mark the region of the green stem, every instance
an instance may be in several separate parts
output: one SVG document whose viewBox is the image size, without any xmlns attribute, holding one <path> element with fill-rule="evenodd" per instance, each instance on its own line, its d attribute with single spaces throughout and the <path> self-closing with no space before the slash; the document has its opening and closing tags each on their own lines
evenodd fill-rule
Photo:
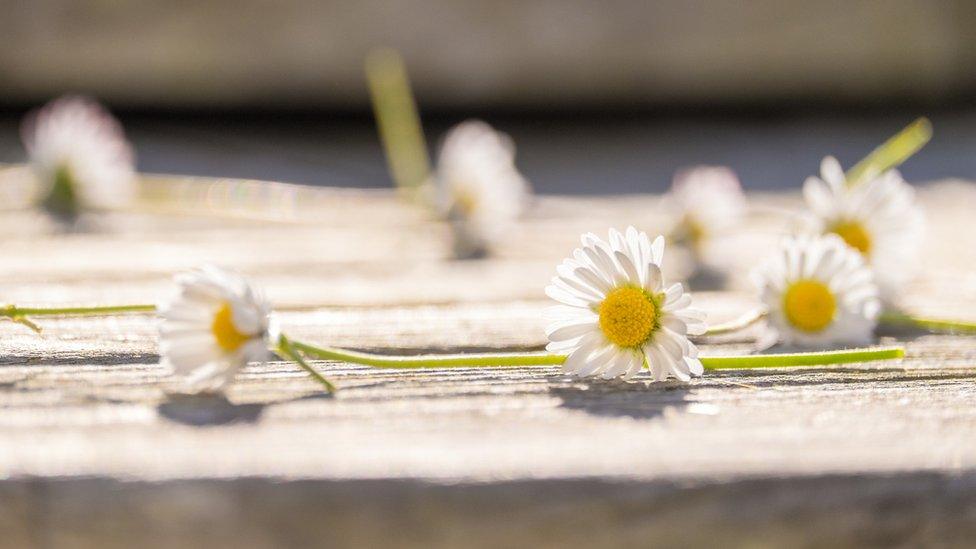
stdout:
<svg viewBox="0 0 976 549">
<path fill-rule="evenodd" d="M 337 390 L 334 385 L 306 362 L 296 350 L 294 345 L 283 333 L 279 338 L 278 344 L 279 352 L 295 362 L 308 373 L 317 381 L 324 386 L 327 392 L 333 393 Z"/>
<path fill-rule="evenodd" d="M 400 55 L 393 49 L 381 49 L 371 52 L 366 58 L 365 69 L 378 129 L 384 148 L 391 177 L 398 188 L 408 191 L 414 191 L 427 181 L 430 173 L 430 163 L 418 110 L 412 92 L 404 63 Z"/>
<path fill-rule="evenodd" d="M 20 324 L 25 326 L 30 329 L 36 333 L 40 334 L 42 331 L 40 327 L 29 319 L 25 317 L 21 316 L 13 316 L 9 318 L 12 322 Z"/>
<path fill-rule="evenodd" d="M 504 367 L 561 365 L 567 355 L 527 354 L 484 354 L 393 356 L 372 354 L 331 347 L 319 347 L 297 341 L 291 341 L 294 348 L 306 354 L 317 358 L 355 363 L 380 368 L 436 368 L 481 366 Z"/>
<path fill-rule="evenodd" d="M 907 314 L 896 312 L 884 312 L 880 317 L 879 322 L 891 326 L 916 328 L 938 333 L 963 334 L 976 334 L 976 322 L 939 319 L 924 317 L 919 317 Z"/>
<path fill-rule="evenodd" d="M 723 334 L 740 330 L 745 329 L 766 316 L 766 311 L 760 308 L 756 308 L 742 315 L 738 318 L 725 323 L 710 325 L 703 335 L 708 336 Z"/>
<path fill-rule="evenodd" d="M 0 307 L 0 316 L 14 318 L 28 316 L 49 316 L 72 315 L 92 315 L 141 312 L 156 312 L 156 306 L 151 304 L 138 304 L 134 305 L 121 305 L 78 307 L 21 307 L 10 305 Z"/>
<path fill-rule="evenodd" d="M 932 126 L 928 119 L 923 117 L 918 119 L 879 146 L 849 170 L 846 175 L 847 184 L 852 187 L 862 182 L 864 178 L 879 174 L 896 167 L 905 161 L 923 147 L 932 138 Z"/>
<path fill-rule="evenodd" d="M 320 347 L 292 340 L 292 347 L 311 357 L 361 364 L 373 367 L 401 369 L 412 368 L 489 367 L 550 366 L 562 365 L 568 355 L 558 354 L 480 354 L 458 355 L 394 356 L 379 355 L 329 347 Z M 828 365 L 832 365 L 903 358 L 904 350 L 898 346 L 889 348 L 863 349 L 805 353 L 701 357 L 701 362 L 706 369 L 736 369 Z"/>
<path fill-rule="evenodd" d="M 888 347 L 886 348 L 856 349 L 833 351 L 781 354 L 768 354 L 741 356 L 729 356 L 701 357 L 701 362 L 706 369 L 713 369 L 774 368 L 804 366 L 822 366 L 885 360 L 900 359 L 904 357 L 904 349 L 900 347 Z"/>
<path fill-rule="evenodd" d="M 49 193 L 42 201 L 42 205 L 53 215 L 65 221 L 72 222 L 77 219 L 82 206 L 77 195 L 75 182 L 70 169 L 63 165 L 55 171 L 53 184 Z"/>
</svg>

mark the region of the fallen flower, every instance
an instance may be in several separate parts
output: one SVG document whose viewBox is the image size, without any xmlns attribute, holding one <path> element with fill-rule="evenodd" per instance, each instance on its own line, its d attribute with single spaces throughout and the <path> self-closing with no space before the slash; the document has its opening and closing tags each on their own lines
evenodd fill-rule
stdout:
<svg viewBox="0 0 976 549">
<path fill-rule="evenodd" d="M 31 165 L 41 186 L 41 203 L 49 213 L 66 222 L 74 221 L 82 209 L 115 207 L 128 204 L 136 195 L 133 152 L 124 135 L 121 125 L 99 104 L 87 98 L 68 96 L 54 100 L 26 117 L 22 126 L 22 139 L 29 156 Z"/>
<path fill-rule="evenodd" d="M 860 255 L 835 235 L 815 236 L 806 235 L 784 239 L 779 250 L 752 273 L 770 323 L 770 340 L 810 347 L 824 347 L 840 344 L 864 344 L 872 340 L 881 306 L 871 270 L 865 266 Z"/>
<path fill-rule="evenodd" d="M 511 139 L 482 121 L 470 120 L 453 127 L 446 136 L 439 152 L 436 172 L 433 176 L 434 200 L 439 212 L 451 225 L 454 241 L 454 254 L 460 258 L 478 257 L 486 254 L 494 242 L 501 238 L 522 213 L 530 195 L 530 186 L 514 165 L 515 148 Z"/>
</svg>

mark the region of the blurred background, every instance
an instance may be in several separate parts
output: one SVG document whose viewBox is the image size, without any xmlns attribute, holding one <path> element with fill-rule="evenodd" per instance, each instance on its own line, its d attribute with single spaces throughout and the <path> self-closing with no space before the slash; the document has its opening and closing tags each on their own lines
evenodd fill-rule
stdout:
<svg viewBox="0 0 976 549">
<path fill-rule="evenodd" d="M 826 154 L 835 154 L 846 167 L 919 115 L 929 115 L 935 127 L 934 140 L 902 169 L 915 182 L 948 177 L 976 178 L 976 3 L 967 0 L 656 2 L 558 0 L 514 1 L 405 0 L 179 1 L 144 0 L 0 1 L 0 163 L 25 160 L 16 129 L 25 111 L 63 93 L 87 93 L 101 99 L 120 117 L 136 147 L 141 171 L 268 179 L 320 185 L 367 187 L 390 187 L 369 104 L 363 70 L 364 56 L 378 46 L 399 49 L 407 64 L 431 145 L 452 124 L 469 117 L 482 117 L 517 140 L 519 165 L 540 193 L 614 193 L 664 191 L 676 169 L 693 163 L 727 164 L 737 171 L 748 189 L 797 187 Z"/>
</svg>

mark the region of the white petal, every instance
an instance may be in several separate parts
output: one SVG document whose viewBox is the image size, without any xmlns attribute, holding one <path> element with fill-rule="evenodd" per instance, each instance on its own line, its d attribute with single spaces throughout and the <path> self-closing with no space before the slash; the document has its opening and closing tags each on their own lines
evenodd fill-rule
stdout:
<svg viewBox="0 0 976 549">
<path fill-rule="evenodd" d="M 660 292 L 663 282 L 662 274 L 660 268 L 655 263 L 647 263 L 644 278 L 644 289 L 655 294 Z"/>
<path fill-rule="evenodd" d="M 846 183 L 846 178 L 843 170 L 839 162 L 833 156 L 827 156 L 822 160 L 820 169 L 822 178 L 830 185 L 834 188 L 840 189 L 844 187 Z"/>
<path fill-rule="evenodd" d="M 589 303 L 582 298 L 572 295 L 567 291 L 557 286 L 549 285 L 545 289 L 546 295 L 555 300 L 566 305 L 577 307 L 588 307 Z"/>
<path fill-rule="evenodd" d="M 581 292 L 584 291 L 589 295 L 596 295 L 599 299 L 605 297 L 605 293 L 599 286 L 588 283 L 578 277 L 575 273 L 575 269 L 580 268 L 577 263 L 566 261 L 557 268 L 558 277 L 565 283 L 575 288 L 579 288 Z"/>
<path fill-rule="evenodd" d="M 663 236 L 657 236 L 651 246 L 651 250 L 654 263 L 660 267 L 663 263 L 663 258 L 665 246 L 665 240 Z"/>
<path fill-rule="evenodd" d="M 607 380 L 622 376 L 627 371 L 631 364 L 634 353 L 630 352 L 620 352 L 613 358 L 605 370 L 602 372 L 601 377 Z"/>
<path fill-rule="evenodd" d="M 665 315 L 661 320 L 661 325 L 670 331 L 683 336 L 688 334 L 688 324 L 680 318 L 674 315 Z"/>
<path fill-rule="evenodd" d="M 589 356 L 593 351 L 593 349 L 588 347 L 580 347 L 571 353 L 564 362 L 561 368 L 563 373 L 574 374 L 578 372 L 584 367 Z"/>
<path fill-rule="evenodd" d="M 584 335 L 578 338 L 559 341 L 550 341 L 546 347 L 547 351 L 555 353 L 569 353 L 580 347 L 587 347 L 594 348 L 603 343 L 604 339 L 601 332 L 592 332 Z"/>
<path fill-rule="evenodd" d="M 588 333 L 599 329 L 596 320 L 591 320 L 571 321 L 549 326 L 546 331 L 547 336 L 550 340 L 557 341 L 580 337 Z"/>
<path fill-rule="evenodd" d="M 679 283 L 675 283 L 667 288 L 665 291 L 665 307 L 672 303 L 683 295 L 683 286 Z"/>
<path fill-rule="evenodd" d="M 643 352 L 639 354 L 636 354 L 632 359 L 627 371 L 623 374 L 622 379 L 628 381 L 634 377 L 642 368 L 646 359 Z"/>
<path fill-rule="evenodd" d="M 626 275 L 629 281 L 635 284 L 639 284 L 641 278 L 636 269 L 636 268 L 630 258 L 623 252 L 617 251 L 615 254 L 616 259 Z"/>
<path fill-rule="evenodd" d="M 648 344 L 643 348 L 647 357 L 650 370 L 654 381 L 663 381 L 667 379 L 668 375 L 668 364 L 664 360 L 662 352 L 653 344 Z"/>
<path fill-rule="evenodd" d="M 674 357 L 683 356 L 685 351 L 673 335 L 673 333 L 663 329 L 656 333 L 652 343 L 656 344 L 670 356 Z"/>
<path fill-rule="evenodd" d="M 592 354 L 587 361 L 576 373 L 581 377 L 587 377 L 595 375 L 601 372 L 617 355 L 620 350 L 614 345 L 607 345 Z"/>
<path fill-rule="evenodd" d="M 579 318 L 593 314 L 590 310 L 582 308 L 560 304 L 547 307 L 543 310 L 543 319 L 550 322 L 555 322 Z"/>
<path fill-rule="evenodd" d="M 660 355 L 664 362 L 668 371 L 682 381 L 690 381 L 690 373 L 680 354 L 676 355 L 671 354 L 667 349 L 660 347 Z"/>
<path fill-rule="evenodd" d="M 552 284 L 561 288 L 569 293 L 587 301 L 601 301 L 605 296 L 600 292 L 591 288 L 574 277 L 568 278 L 558 276 L 551 279 Z"/>
<path fill-rule="evenodd" d="M 803 188 L 803 194 L 809 208 L 816 214 L 820 216 L 826 216 L 834 213 L 834 205 L 832 193 L 824 182 L 818 178 L 810 176 L 804 183 Z"/>
<path fill-rule="evenodd" d="M 684 293 L 686 294 L 682 294 L 670 302 L 666 302 L 665 305 L 666 310 L 671 311 L 676 311 L 681 310 L 688 307 L 692 304 L 692 298 L 690 294 Z"/>
<path fill-rule="evenodd" d="M 573 273 L 584 282 L 598 289 L 605 295 L 610 291 L 612 287 L 607 279 L 593 270 L 585 267 L 579 267 Z"/>
<path fill-rule="evenodd" d="M 626 252 L 627 248 L 626 240 L 623 234 L 612 228 L 609 231 L 609 240 L 611 247 L 611 252 Z"/>
</svg>

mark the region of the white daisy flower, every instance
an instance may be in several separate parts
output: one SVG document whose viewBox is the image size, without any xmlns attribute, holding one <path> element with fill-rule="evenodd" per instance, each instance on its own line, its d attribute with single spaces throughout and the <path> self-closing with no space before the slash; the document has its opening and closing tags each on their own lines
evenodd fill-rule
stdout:
<svg viewBox="0 0 976 549">
<path fill-rule="evenodd" d="M 549 310 L 554 322 L 546 330 L 550 343 L 546 346 L 550 352 L 569 353 L 562 371 L 582 376 L 601 376 L 606 379 L 618 377 L 631 378 L 647 363 L 655 381 L 661 381 L 673 376 L 685 381 L 704 372 L 697 349 L 688 339 L 688 335 L 702 334 L 706 331 L 705 314 L 691 307 L 692 298 L 678 283 L 665 288 L 660 266 L 664 252 L 664 238 L 659 236 L 652 244 L 646 234 L 630 226 L 624 234 L 612 229 L 609 233 L 609 244 L 593 234 L 582 235 L 582 247 L 573 251 L 573 258 L 564 260 L 545 293 L 562 304 Z"/>
<path fill-rule="evenodd" d="M 42 187 L 43 204 L 53 214 L 69 220 L 77 216 L 80 209 L 86 207 L 111 207 L 126 204 L 134 198 L 136 191 L 134 175 L 134 154 L 124 135 L 121 125 L 99 104 L 90 99 L 69 96 L 54 100 L 26 117 L 22 126 L 22 139 L 34 171 Z"/>
<path fill-rule="evenodd" d="M 826 347 L 836 344 L 862 345 L 871 342 L 881 307 L 871 270 L 864 263 L 860 255 L 835 235 L 805 235 L 785 239 L 780 250 L 754 271 L 753 276 L 768 314 L 772 338 L 783 343 L 809 347 Z"/>
<path fill-rule="evenodd" d="M 219 390 L 231 380 L 239 369 L 249 362 L 258 362 L 268 359 L 268 341 L 275 339 L 269 329 L 270 307 L 262 295 L 253 288 L 246 279 L 235 273 L 210 266 L 176 275 L 177 292 L 169 301 L 161 306 L 160 349 L 163 364 L 185 378 L 188 389 L 195 392 Z"/>
<path fill-rule="evenodd" d="M 483 255 L 491 244 L 503 235 L 522 212 L 530 195 L 530 187 L 514 165 L 515 148 L 511 139 L 482 121 L 470 120 L 455 126 L 446 136 L 440 150 L 434 182 L 437 204 L 445 218 L 450 221 L 454 235 L 455 254 L 459 257 L 472 257 Z"/>
<path fill-rule="evenodd" d="M 746 200 L 738 178 L 730 168 L 719 166 L 699 166 L 677 172 L 671 189 L 665 197 L 669 210 L 677 213 L 677 222 L 671 235 L 674 242 L 686 246 L 699 255 L 703 253 L 708 242 L 717 235 L 722 235 L 735 228 L 743 219 L 746 208 Z"/>
<path fill-rule="evenodd" d="M 916 265 L 924 227 L 924 220 L 921 210 L 915 201 L 914 189 L 904 181 L 898 171 L 892 170 L 867 178 L 853 187 L 848 186 L 841 165 L 833 157 L 826 157 L 821 164 L 821 178 L 809 176 L 804 185 L 804 195 L 811 214 L 812 229 L 822 234 L 835 233 L 849 245 L 859 251 L 874 270 L 876 280 L 886 296 L 890 296 L 910 277 L 912 265 Z"/>
</svg>

